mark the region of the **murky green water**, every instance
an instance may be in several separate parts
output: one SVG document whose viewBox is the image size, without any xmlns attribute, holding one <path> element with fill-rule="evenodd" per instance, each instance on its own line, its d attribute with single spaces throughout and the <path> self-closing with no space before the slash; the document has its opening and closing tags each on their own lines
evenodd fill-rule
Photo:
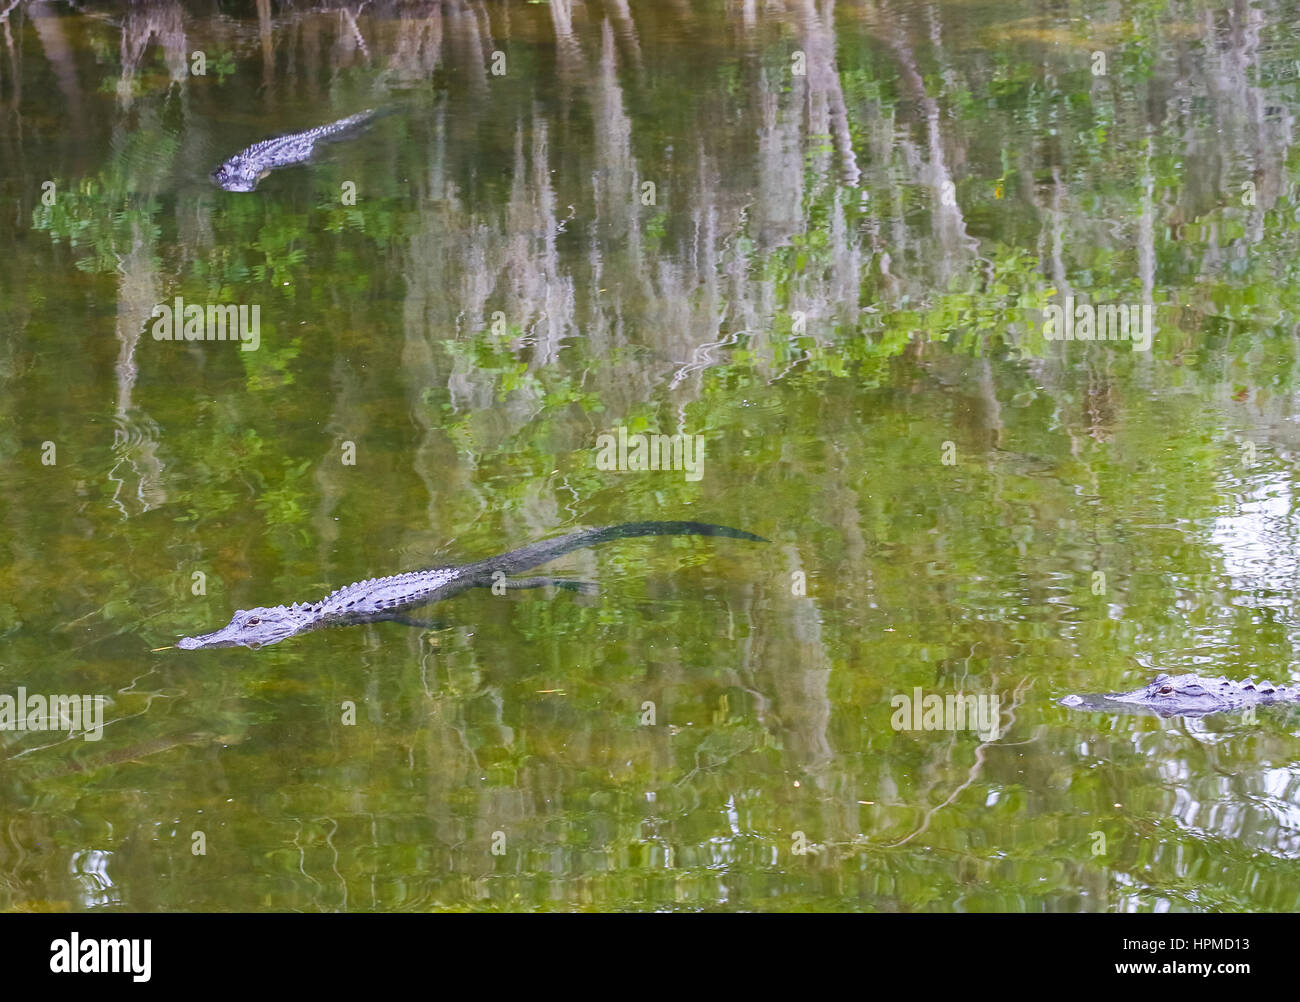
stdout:
<svg viewBox="0 0 1300 1002">
<path fill-rule="evenodd" d="M 0 691 L 106 696 L 103 737 L 0 731 L 0 907 L 16 910 L 1298 910 L 1300 711 L 1179 719 L 1070 712 L 1057 698 L 1141 685 L 1157 669 L 1296 679 L 1296 336 L 1300 320 L 1296 9 L 1283 2 L 1114 6 L 1085 0 L 1047 16 L 1031 5 L 705 2 L 445 3 L 223 5 L 21 5 L 0 18 L 0 637 Z M 627 539 L 565 557 L 557 569 L 600 583 L 600 594 L 467 592 L 436 609 L 442 633 L 388 623 L 316 632 L 262 650 L 150 651 L 227 622 L 234 609 L 313 599 L 356 579 L 481 558 L 574 528 L 653 518 L 713 521 L 768 536 L 767 546 L 726 539 Z M 207 172 L 247 144 L 375 107 L 396 112 L 239 195 L 215 188 Z M 1045 338 L 1044 307 L 1077 302 L 1155 307 L 1152 345 Z M 182 302 L 258 307 L 258 345 L 156 340 L 154 307 Z M 701 473 L 601 469 L 597 436 L 619 430 L 701 436 Z M 894 700 L 920 694 L 998 697 L 1000 733 L 896 728 Z"/>
</svg>

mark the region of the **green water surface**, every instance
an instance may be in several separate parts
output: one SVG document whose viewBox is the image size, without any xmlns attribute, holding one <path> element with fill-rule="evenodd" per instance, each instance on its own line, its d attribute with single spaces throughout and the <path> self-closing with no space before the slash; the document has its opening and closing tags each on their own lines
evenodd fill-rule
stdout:
<svg viewBox="0 0 1300 1002">
<path fill-rule="evenodd" d="M 0 730 L 0 908 L 11 910 L 650 910 L 1045 911 L 1300 910 L 1300 712 L 1282 708 L 1194 719 L 1074 712 L 1059 697 L 1139 686 L 1157 670 L 1297 679 L 1300 264 L 1300 41 L 1295 3 L 877 3 L 823 0 L 508 2 L 197 4 L 12 5 L 0 20 L 0 690 L 104 696 L 103 737 Z M 600 593 L 471 591 L 438 607 L 439 633 L 389 623 L 319 631 L 262 650 L 154 651 L 254 606 L 312 600 L 356 579 L 482 558 L 575 528 L 646 519 L 693 519 L 743 528 L 772 540 L 633 538 L 563 557 L 554 570 L 599 583 Z M 213 186 L 207 173 L 245 145 L 371 108 L 395 112 L 240 195 Z M 1073 301 L 1153 306 L 1153 343 L 1048 340 L 1043 310 Z M 151 312 L 176 301 L 258 307 L 259 345 L 156 340 Z M 700 436 L 701 472 L 600 469 L 597 437 L 618 431 Z M 998 698 L 1000 733 L 899 728 L 894 703 L 920 692 Z"/>
</svg>

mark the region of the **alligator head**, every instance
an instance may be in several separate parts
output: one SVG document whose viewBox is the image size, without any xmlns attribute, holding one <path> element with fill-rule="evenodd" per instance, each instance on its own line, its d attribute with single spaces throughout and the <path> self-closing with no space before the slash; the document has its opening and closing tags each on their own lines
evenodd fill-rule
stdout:
<svg viewBox="0 0 1300 1002">
<path fill-rule="evenodd" d="M 251 192 L 255 190 L 258 182 L 265 174 L 258 165 L 236 154 L 212 171 L 210 176 L 217 185 L 225 190 L 235 192 Z"/>
<path fill-rule="evenodd" d="M 224 647 L 245 646 L 253 649 L 277 643 L 312 627 L 311 606 L 295 605 L 291 607 L 281 606 L 237 611 L 229 624 L 214 632 L 200 636 L 183 638 L 175 644 L 179 649 L 190 650 Z"/>
<path fill-rule="evenodd" d="M 1192 674 L 1174 677 L 1162 673 L 1144 686 L 1128 692 L 1067 696 L 1059 701 L 1063 705 L 1084 710 L 1109 710 L 1115 712 L 1149 712 L 1165 717 L 1179 716 L 1198 717 L 1244 707 L 1298 699 L 1300 692 L 1269 682 L 1235 682 L 1224 677 L 1208 678 Z"/>
</svg>

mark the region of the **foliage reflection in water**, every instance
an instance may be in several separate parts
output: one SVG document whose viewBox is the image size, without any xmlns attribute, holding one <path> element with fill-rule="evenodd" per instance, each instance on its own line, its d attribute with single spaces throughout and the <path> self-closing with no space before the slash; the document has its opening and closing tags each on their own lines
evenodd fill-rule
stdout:
<svg viewBox="0 0 1300 1002">
<path fill-rule="evenodd" d="M 104 737 L 0 730 L 0 908 L 255 909 L 1300 910 L 1299 722 L 1285 707 L 1196 719 L 1071 712 L 1061 695 L 1134 689 L 1161 671 L 1296 681 L 1295 383 L 1300 250 L 1294 169 L 1294 19 L 1285 5 L 1138 7 L 1118 23 L 1096 2 L 1057 15 L 956 3 L 468 3 L 276 4 L 262 21 L 156 0 L 128 5 L 11 5 L 0 19 L 0 242 L 0 490 L 8 557 L 0 568 L 0 691 L 104 695 Z M 577 527 L 684 518 L 741 526 L 774 541 L 761 552 L 636 539 L 566 557 L 559 570 L 600 584 L 599 595 L 470 592 L 438 609 L 449 629 L 432 634 L 385 623 L 314 634 L 262 651 L 149 652 L 246 609 L 355 580 L 501 551 Z M 236 194 L 213 186 L 207 172 L 251 143 L 392 104 L 403 109 Z M 1150 341 L 1061 339 L 1044 319 L 1066 304 L 1151 312 Z M 599 443 L 655 434 L 703 444 L 698 478 L 680 463 L 598 463 Z M 959 692 L 996 707 L 996 729 L 947 728 Z M 207 306 L 233 306 L 258 336 L 217 339 Z M 200 306 L 203 340 L 187 339 L 185 305 Z M 171 338 L 156 326 L 181 301 Z"/>
</svg>

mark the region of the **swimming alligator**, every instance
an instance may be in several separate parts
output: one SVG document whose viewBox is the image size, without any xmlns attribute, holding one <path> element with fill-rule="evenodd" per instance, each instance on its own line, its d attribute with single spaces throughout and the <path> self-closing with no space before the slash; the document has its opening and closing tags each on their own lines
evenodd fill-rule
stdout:
<svg viewBox="0 0 1300 1002">
<path fill-rule="evenodd" d="M 1280 703 L 1300 703 L 1300 686 L 1275 685 L 1268 681 L 1254 682 L 1250 680 L 1235 682 L 1224 677 L 1210 678 L 1191 674 L 1174 677 L 1162 673 L 1144 686 L 1129 692 L 1086 695 L 1069 695 L 1059 701 L 1062 705 L 1085 710 L 1106 710 L 1118 712 L 1154 713 L 1166 718 L 1176 716 L 1199 717 L 1253 706 Z"/>
<path fill-rule="evenodd" d="M 240 646 L 257 649 L 318 628 L 387 621 L 422 627 L 436 625 L 407 618 L 406 611 L 451 597 L 467 589 L 497 585 L 514 589 L 554 586 L 584 591 L 592 589 L 591 584 L 568 579 L 538 578 L 507 580 L 504 576 L 532 568 L 572 551 L 621 538 L 666 535 L 720 536 L 763 542 L 769 540 L 741 530 L 705 523 L 682 521 L 647 521 L 580 530 L 473 563 L 430 569 L 361 581 L 336 590 L 317 602 L 237 611 L 228 625 L 212 633 L 180 639 L 175 646 L 185 650 Z"/>
<path fill-rule="evenodd" d="M 250 192 L 255 190 L 258 182 L 274 169 L 303 162 L 311 156 L 315 143 L 351 132 L 396 109 L 375 110 L 371 109 L 349 117 L 304 131 L 271 138 L 255 144 L 230 157 L 211 173 L 211 178 L 219 187 L 232 192 Z"/>
</svg>

